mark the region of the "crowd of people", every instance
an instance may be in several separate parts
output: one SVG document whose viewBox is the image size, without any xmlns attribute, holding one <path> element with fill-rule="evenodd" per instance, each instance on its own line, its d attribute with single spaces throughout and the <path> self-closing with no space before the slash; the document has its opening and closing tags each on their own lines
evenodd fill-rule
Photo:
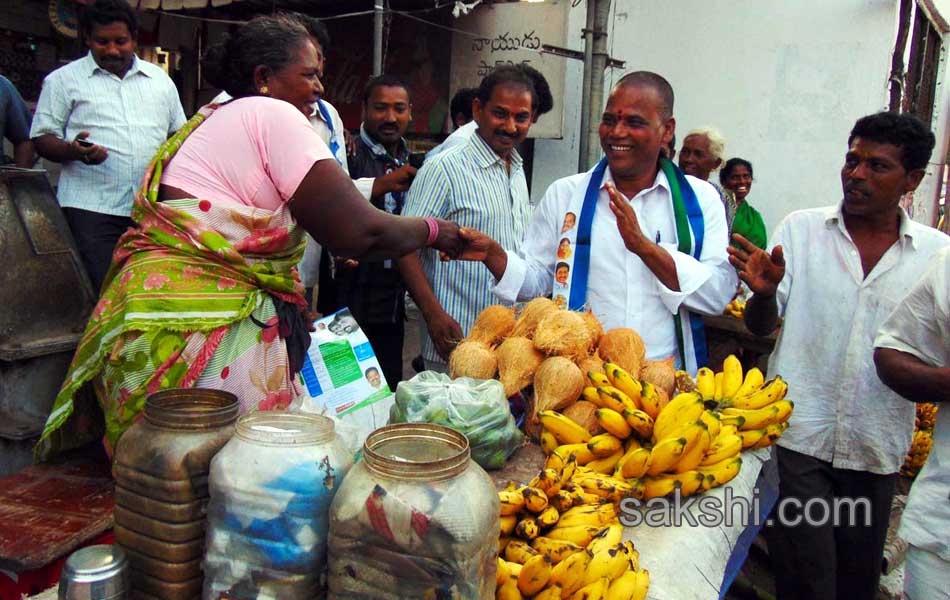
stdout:
<svg viewBox="0 0 950 600">
<path fill-rule="evenodd" d="M 37 450 L 45 458 L 104 436 L 109 449 L 142 412 L 146 394 L 171 387 L 219 387 L 237 394 L 243 411 L 286 408 L 301 392 L 297 378 L 309 340 L 315 288 L 317 307 L 324 315 L 348 307 L 378 355 L 383 377 L 392 388 L 401 380 L 407 292 L 422 314 L 426 330 L 422 348 L 425 369 L 444 371 L 451 350 L 486 306 L 549 296 L 562 307 L 592 311 L 605 328 L 630 327 L 641 333 L 652 360 L 673 356 L 678 367 L 694 372 L 707 361 L 703 316 L 722 314 L 742 282 L 752 293 L 744 316 L 750 331 L 771 335 L 781 323 L 769 373 L 781 373 L 796 404 L 790 429 L 776 447 L 781 499 L 868 498 L 868 513 L 855 524 L 782 526 L 768 530 L 770 552 L 780 598 L 874 598 L 898 470 L 914 429 L 914 405 L 906 400 L 946 402 L 950 388 L 947 236 L 908 219 L 898 201 L 920 183 L 936 140 L 928 127 L 910 115 L 879 113 L 857 119 L 841 168 L 842 199 L 827 198 L 828 206 L 792 212 L 768 239 L 762 215 L 749 202 L 754 167 L 746 158 L 726 158 L 724 137 L 714 127 L 688 131 L 677 150 L 673 87 L 657 72 L 629 72 L 611 90 L 599 121 L 602 160 L 587 173 L 570 173 L 552 183 L 536 206 L 530 200 L 520 147 L 540 115 L 555 105 L 544 76 L 527 66 L 497 66 L 476 88 L 460 90 L 450 104 L 456 131 L 425 157 L 411 153 L 405 135 L 412 119 L 412 90 L 401 79 L 386 73 L 367 82 L 358 134 L 346 132 L 338 113 L 323 97 L 329 32 L 321 22 L 305 16 L 256 17 L 216 44 L 203 59 L 205 78 L 224 92 L 187 121 L 170 78 L 135 55 L 136 15 L 123 0 L 95 0 L 82 14 L 81 31 L 90 53 L 47 76 L 28 136 L 19 109 L 4 108 L 11 140 L 34 146 L 39 156 L 63 164 L 58 195 L 83 263 L 101 294 Z M 918 600 L 945 597 L 950 588 L 950 410 L 940 411 L 934 454 L 914 485 L 902 532 L 910 543 L 906 597 Z M 18 165 L 32 161 L 33 147 L 18 146 Z"/>
</svg>

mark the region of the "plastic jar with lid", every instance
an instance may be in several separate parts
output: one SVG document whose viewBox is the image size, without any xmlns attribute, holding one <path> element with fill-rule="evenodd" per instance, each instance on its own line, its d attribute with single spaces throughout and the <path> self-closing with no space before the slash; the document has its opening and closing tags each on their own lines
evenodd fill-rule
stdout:
<svg viewBox="0 0 950 600">
<path fill-rule="evenodd" d="M 206 507 L 208 500 L 208 475 L 212 458 L 231 438 L 239 408 L 237 396 L 220 390 L 194 388 L 165 390 L 151 395 L 145 401 L 144 418 L 124 432 L 116 447 L 113 473 L 116 480 L 114 518 L 115 540 L 126 552 L 130 569 L 133 597 L 184 600 L 200 597 L 203 578 L 201 568 L 204 551 Z"/>
<path fill-rule="evenodd" d="M 499 499 L 492 480 L 471 458 L 467 437 L 449 428 L 428 424 L 398 424 L 376 429 L 366 440 L 361 461 L 354 466 L 338 492 L 330 510 L 329 575 L 330 596 L 336 599 L 375 598 L 379 599 L 436 598 L 494 599 L 496 560 L 499 531 Z"/>
<path fill-rule="evenodd" d="M 333 420 L 319 415 L 274 411 L 248 414 L 238 421 L 235 435 L 216 457 L 211 466 L 210 495 L 204 590 L 204 599 L 228 598 L 234 600 L 269 598 L 288 600 L 320 598 L 325 594 L 326 548 L 330 504 L 354 461 L 335 431 Z"/>
</svg>

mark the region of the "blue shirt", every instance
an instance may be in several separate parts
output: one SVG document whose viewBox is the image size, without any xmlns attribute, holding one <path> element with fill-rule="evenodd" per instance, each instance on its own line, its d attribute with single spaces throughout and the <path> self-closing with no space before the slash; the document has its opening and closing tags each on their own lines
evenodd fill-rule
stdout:
<svg viewBox="0 0 950 600">
<path fill-rule="evenodd" d="M 60 205 L 118 216 L 129 216 L 135 191 L 139 186 L 148 164 L 161 144 L 186 121 L 175 85 L 162 69 L 135 56 L 128 72 L 121 78 L 97 65 L 91 54 L 91 53 L 52 72 L 45 78 L 30 134 L 33 139 L 48 133 L 69 142 L 83 131 L 90 132 L 88 140 L 106 148 L 110 154 L 105 161 L 97 165 L 88 165 L 80 161 L 63 162 L 57 194 Z"/>
<path fill-rule="evenodd" d="M 521 156 L 513 149 L 511 153 L 510 174 L 504 160 L 495 153 L 477 133 L 466 144 L 440 152 L 420 169 L 407 195 L 403 212 L 407 216 L 431 216 L 457 222 L 461 226 L 475 228 L 487 234 L 506 248 L 517 249 L 530 221 L 532 211 Z M 424 249 L 421 254 L 423 269 L 435 295 L 447 313 L 457 320 L 465 334 L 469 332 L 478 314 L 487 307 L 498 302 L 492 293 L 495 283 L 493 276 L 481 263 L 456 261 L 442 262 L 434 249 Z M 430 361 L 442 362 L 431 339 L 426 335 L 423 340 L 423 356 Z"/>
</svg>

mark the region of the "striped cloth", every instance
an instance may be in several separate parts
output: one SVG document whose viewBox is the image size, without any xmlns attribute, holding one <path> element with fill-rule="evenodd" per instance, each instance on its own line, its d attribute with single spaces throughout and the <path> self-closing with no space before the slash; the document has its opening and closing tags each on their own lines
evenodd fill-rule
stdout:
<svg viewBox="0 0 950 600">
<path fill-rule="evenodd" d="M 511 155 L 510 176 L 503 161 L 484 141 L 480 135 L 473 135 L 467 144 L 440 153 L 427 162 L 418 173 L 406 198 L 403 216 L 432 216 L 454 221 L 460 225 L 480 230 L 499 242 L 505 249 L 518 249 L 530 221 L 532 211 L 521 156 L 514 150 Z M 437 253 L 429 248 L 421 252 L 423 269 L 435 295 L 448 314 L 458 321 L 463 332 L 467 334 L 481 310 L 499 301 L 491 293 L 496 281 L 482 263 L 460 262 L 441 262 Z M 427 334 L 423 340 L 423 356 L 427 361 L 442 362 L 431 339 Z"/>
<path fill-rule="evenodd" d="M 99 67 L 89 52 L 85 57 L 74 61 L 52 72 L 45 78 L 30 132 L 32 139 L 48 133 L 70 142 L 81 131 L 89 131 L 89 141 L 104 146 L 109 152 L 108 158 L 99 165 L 87 165 L 79 161 L 63 162 L 57 195 L 60 205 L 105 214 L 128 217 L 131 212 L 134 194 L 153 156 L 169 135 L 184 125 L 186 120 L 175 85 L 160 67 L 135 57 L 123 80 Z"/>
</svg>

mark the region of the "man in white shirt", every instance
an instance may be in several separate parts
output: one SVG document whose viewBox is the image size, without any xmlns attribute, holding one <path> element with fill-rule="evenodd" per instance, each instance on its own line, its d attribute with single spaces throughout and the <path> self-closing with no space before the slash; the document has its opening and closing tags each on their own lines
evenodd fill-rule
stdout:
<svg viewBox="0 0 950 600">
<path fill-rule="evenodd" d="M 705 345 L 700 314 L 719 315 L 734 295 L 738 279 L 726 256 L 727 230 L 720 197 L 710 184 L 684 174 L 660 153 L 674 136 L 673 91 L 668 82 L 656 73 L 641 71 L 625 75 L 611 92 L 598 130 L 605 159 L 590 172 L 563 178 L 552 184 L 538 206 L 519 252 L 507 251 L 499 243 L 469 229 L 464 230 L 473 247 L 463 258 L 483 261 L 496 279 L 495 296 L 507 302 L 554 294 L 554 301 L 578 311 L 588 306 L 606 328 L 631 327 L 642 335 L 651 360 L 674 356 L 678 365 L 693 372 L 705 364 Z"/>
<path fill-rule="evenodd" d="M 923 277 L 901 302 L 886 321 L 875 341 L 875 360 L 878 375 L 885 384 L 906 399 L 915 402 L 937 403 L 940 408 L 933 434 L 933 444 L 929 458 L 913 483 L 907 505 L 901 517 L 900 537 L 909 543 L 904 572 L 904 600 L 950 600 L 950 342 L 950 250 L 944 248 L 936 257 Z"/>
<path fill-rule="evenodd" d="M 82 12 L 80 27 L 82 37 L 90 53 L 52 72 L 45 78 L 30 133 L 39 156 L 63 164 L 57 195 L 81 258 L 94 287 L 98 291 L 110 266 L 112 253 L 119 238 L 133 223 L 130 217 L 134 194 L 151 159 L 164 140 L 186 122 L 175 85 L 162 69 L 138 58 L 135 53 L 138 24 L 135 14 L 125 0 L 97 0 Z"/>
<path fill-rule="evenodd" d="M 859 119 L 851 132 L 841 174 L 843 201 L 837 205 L 794 212 L 783 220 L 772 237 L 771 255 L 736 234 L 737 248 L 730 248 L 730 258 L 753 293 L 746 307 L 744 320 L 751 331 L 764 336 L 774 331 L 780 314 L 785 318 L 769 364 L 769 376 L 781 375 L 788 383 L 788 398 L 795 402 L 795 411 L 775 453 L 781 482 L 776 526 L 766 532 L 779 599 L 875 598 L 897 472 L 910 445 L 915 416 L 913 406 L 888 389 L 876 375 L 872 358 L 873 340 L 887 316 L 950 239 L 938 231 L 911 221 L 899 205 L 902 196 L 918 187 L 934 146 L 934 136 L 921 121 L 910 115 L 880 113 Z M 826 507 L 837 519 L 795 523 L 803 505 L 813 517 Z M 843 511 L 835 503 L 845 499 L 862 499 L 860 504 Z"/>
</svg>

